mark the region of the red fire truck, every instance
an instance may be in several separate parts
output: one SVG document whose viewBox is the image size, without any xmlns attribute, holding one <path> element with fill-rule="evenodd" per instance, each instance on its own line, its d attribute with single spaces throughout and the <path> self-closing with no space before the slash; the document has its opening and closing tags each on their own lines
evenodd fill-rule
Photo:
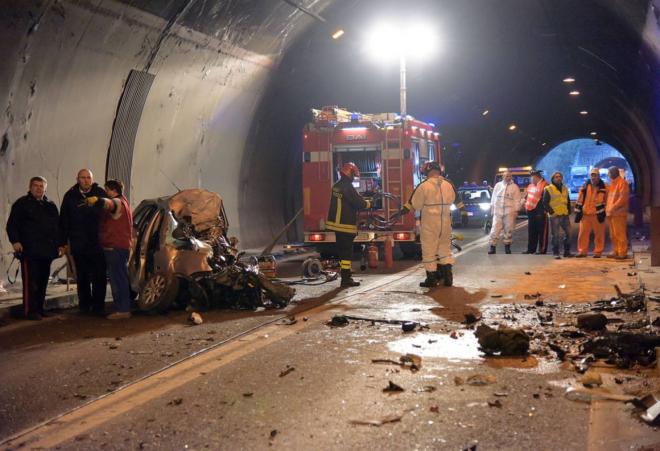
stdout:
<svg viewBox="0 0 660 451">
<path fill-rule="evenodd" d="M 312 110 L 314 120 L 305 126 L 303 132 L 303 183 L 304 235 L 305 243 L 315 245 L 323 253 L 332 253 L 335 240 L 334 232 L 324 230 L 331 194 L 331 187 L 338 179 L 339 169 L 343 163 L 351 161 L 358 166 L 361 176 L 353 182 L 359 194 L 374 199 L 375 207 L 359 213 L 356 243 L 383 242 L 390 235 L 406 254 L 411 253 L 418 238 L 416 217 L 412 214 L 403 216 L 393 223 L 387 220 L 410 198 L 414 188 L 420 181 L 420 168 L 426 161 L 433 160 L 440 161 L 439 133 L 434 130 L 434 124 L 420 121 L 410 116 L 403 118 L 393 113 L 368 114 L 354 113 L 331 105 L 318 110 Z"/>
</svg>

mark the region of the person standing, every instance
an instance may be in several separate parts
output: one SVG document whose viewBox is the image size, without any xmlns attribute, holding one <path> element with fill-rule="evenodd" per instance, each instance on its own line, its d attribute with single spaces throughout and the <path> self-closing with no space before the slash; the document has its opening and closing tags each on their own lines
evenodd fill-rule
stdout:
<svg viewBox="0 0 660 451">
<path fill-rule="evenodd" d="M 94 182 L 92 172 L 88 169 L 81 169 L 77 175 L 77 183 L 66 192 L 62 202 L 60 214 L 60 245 L 63 251 L 68 251 L 72 254 L 76 269 L 77 289 L 80 312 L 84 314 L 104 315 L 104 307 L 107 281 L 105 257 L 99 241 L 99 224 L 101 211 L 97 209 L 86 208 L 86 198 L 91 197 L 106 197 L 105 191 Z"/>
<path fill-rule="evenodd" d="M 361 175 L 358 168 L 353 162 L 347 162 L 340 168 L 340 180 L 333 185 L 329 210 L 324 229 L 335 232 L 337 250 L 340 260 L 341 287 L 353 287 L 361 285 L 352 278 L 351 262 L 353 253 L 353 242 L 357 234 L 357 210 L 371 208 L 371 201 L 361 197 L 353 186 L 353 180 Z"/>
<path fill-rule="evenodd" d="M 45 295 L 49 278 L 51 263 L 58 255 L 58 210 L 55 204 L 46 197 L 47 182 L 45 178 L 40 176 L 30 178 L 28 194 L 18 199 L 12 206 L 6 227 L 7 233 L 15 254 L 20 261 L 23 286 L 23 315 L 30 320 L 41 320 L 43 316 L 48 316 L 44 310 Z"/>
<path fill-rule="evenodd" d="M 526 189 L 525 206 L 528 217 L 528 244 L 527 249 L 523 254 L 546 254 L 547 250 L 548 234 L 548 224 L 547 215 L 543 205 L 542 199 L 545 187 L 548 185 L 542 175 L 543 170 L 531 170 L 530 174 L 532 181 Z"/>
<path fill-rule="evenodd" d="M 132 214 L 128 200 L 123 195 L 123 183 L 118 180 L 111 179 L 106 181 L 105 188 L 108 198 L 98 198 L 91 196 L 86 199 L 87 205 L 103 209 L 99 230 L 99 240 L 104 252 L 112 292 L 115 311 L 106 317 L 111 320 L 130 318 L 130 289 L 128 273 L 128 261 L 131 244 L 132 232 Z"/>
<path fill-rule="evenodd" d="M 559 249 L 560 239 L 560 228 L 563 232 L 563 241 L 564 257 L 570 257 L 570 224 L 569 217 L 571 210 L 568 188 L 563 183 L 563 176 L 560 171 L 556 171 L 552 175 L 550 184 L 544 189 L 543 202 L 544 208 L 548 212 L 552 238 L 553 254 L 555 259 L 560 259 Z"/>
<path fill-rule="evenodd" d="M 512 174 L 508 171 L 503 174 L 503 179 L 495 185 L 491 198 L 492 229 L 489 237 L 490 243 L 488 254 L 496 254 L 496 246 L 502 232 L 503 232 L 503 242 L 505 246 L 505 254 L 511 254 L 511 247 L 513 230 L 520 206 L 521 193 L 519 187 L 513 181 Z"/>
<path fill-rule="evenodd" d="M 628 258 L 627 221 L 630 189 L 628 183 L 620 174 L 619 168 L 613 166 L 608 169 L 608 175 L 611 181 L 607 194 L 606 206 L 605 210 L 609 225 L 610 236 L 612 243 L 612 252 L 606 256 L 609 258 L 624 259 Z"/>
<path fill-rule="evenodd" d="M 590 178 L 580 190 L 577 198 L 575 209 L 575 222 L 579 223 L 578 250 L 577 258 L 582 258 L 587 257 L 590 238 L 591 234 L 594 233 L 594 249 L 593 258 L 600 258 L 604 248 L 605 240 L 605 218 L 606 214 L 605 207 L 607 195 L 606 194 L 606 185 L 600 178 L 599 172 L 597 168 L 592 168 L 589 173 Z"/>
</svg>

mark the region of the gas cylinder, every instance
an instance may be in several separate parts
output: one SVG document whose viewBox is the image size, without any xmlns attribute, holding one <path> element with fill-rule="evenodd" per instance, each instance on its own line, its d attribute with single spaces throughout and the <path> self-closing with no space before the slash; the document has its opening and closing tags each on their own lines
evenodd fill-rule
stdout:
<svg viewBox="0 0 660 451">
<path fill-rule="evenodd" d="M 375 243 L 371 243 L 367 248 L 367 252 L 368 266 L 373 269 L 378 267 L 378 262 L 379 258 L 378 251 L 378 247 Z"/>
<path fill-rule="evenodd" d="M 385 268 L 390 269 L 393 267 L 393 250 L 394 242 L 392 236 L 388 235 L 384 242 L 384 254 Z"/>
</svg>

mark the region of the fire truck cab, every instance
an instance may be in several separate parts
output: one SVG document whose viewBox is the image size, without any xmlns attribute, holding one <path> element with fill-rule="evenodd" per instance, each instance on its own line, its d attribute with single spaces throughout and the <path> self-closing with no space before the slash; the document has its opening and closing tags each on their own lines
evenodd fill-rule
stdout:
<svg viewBox="0 0 660 451">
<path fill-rule="evenodd" d="M 389 235 L 395 243 L 411 245 L 418 241 L 417 220 L 413 214 L 402 216 L 393 224 L 387 220 L 411 197 L 414 187 L 421 181 L 420 168 L 426 161 L 433 160 L 440 161 L 440 150 L 439 133 L 434 130 L 434 124 L 422 122 L 410 116 L 403 118 L 393 113 L 368 114 L 356 113 L 333 106 L 327 106 L 319 110 L 313 109 L 313 121 L 305 125 L 303 132 L 303 183 L 304 235 L 305 243 L 314 245 L 323 253 L 332 254 L 335 241 L 335 232 L 325 230 L 325 222 L 329 208 L 332 186 L 339 178 L 339 169 L 343 163 L 352 162 L 358 166 L 361 176 L 353 182 L 360 195 L 374 199 L 374 208 L 360 212 L 358 216 L 358 233 L 355 243 L 384 242 Z"/>
</svg>

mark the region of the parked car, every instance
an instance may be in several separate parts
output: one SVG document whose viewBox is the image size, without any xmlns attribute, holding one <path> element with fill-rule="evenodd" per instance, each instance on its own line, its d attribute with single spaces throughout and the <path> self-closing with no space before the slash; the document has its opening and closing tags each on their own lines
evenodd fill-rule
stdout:
<svg viewBox="0 0 660 451">
<path fill-rule="evenodd" d="M 290 287 L 272 282 L 259 272 L 258 261 L 242 262 L 235 246 L 238 240 L 227 238 L 229 224 L 221 197 L 216 193 L 202 189 L 187 189 L 170 196 L 142 201 L 134 211 L 133 241 L 129 262 L 129 277 L 132 290 L 138 294 L 137 303 L 141 310 L 165 310 L 175 302 L 199 311 L 218 306 L 253 308 L 263 305 L 264 298 L 278 306 L 286 305 L 296 291 Z"/>
</svg>

